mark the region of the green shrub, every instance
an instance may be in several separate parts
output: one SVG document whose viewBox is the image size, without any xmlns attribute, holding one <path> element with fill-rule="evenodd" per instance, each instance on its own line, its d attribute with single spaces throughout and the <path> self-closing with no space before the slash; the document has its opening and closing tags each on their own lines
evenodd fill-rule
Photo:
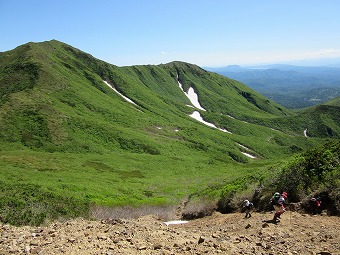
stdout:
<svg viewBox="0 0 340 255">
<path fill-rule="evenodd" d="M 285 191 L 289 193 L 288 200 L 290 202 L 302 202 L 302 208 L 307 209 L 309 200 L 312 196 L 316 196 L 322 194 L 322 198 L 327 205 L 325 208 L 329 213 L 338 215 L 340 212 L 340 206 L 339 202 L 340 196 L 340 142 L 334 141 L 293 156 L 285 165 L 273 172 L 277 172 L 272 178 L 268 180 L 265 186 L 262 190 L 262 199 L 267 201 L 261 201 L 261 209 L 269 208 L 266 203 L 274 192 L 281 192 Z"/>
<path fill-rule="evenodd" d="M 221 192 L 221 196 L 218 202 L 218 206 L 217 210 L 223 213 L 229 213 L 234 211 L 238 209 L 243 200 L 241 202 L 238 198 L 243 196 L 241 194 L 246 191 L 248 192 L 245 193 L 250 193 L 247 190 L 250 185 L 253 185 L 259 183 L 261 184 L 263 180 L 263 176 L 261 175 L 247 175 L 234 181 L 228 184 L 223 187 Z M 249 197 L 246 199 L 250 199 L 253 200 L 253 197 Z M 253 196 L 258 192 L 254 191 L 255 193 Z"/>
<path fill-rule="evenodd" d="M 42 190 L 39 186 L 26 184 L 14 185 L 9 185 L 1 181 L 0 182 L 0 220 L 4 223 L 15 225 L 41 225 L 47 220 L 59 219 L 62 218 L 87 217 L 89 212 L 89 202 L 77 200 L 69 197 L 54 195 L 53 193 Z"/>
</svg>

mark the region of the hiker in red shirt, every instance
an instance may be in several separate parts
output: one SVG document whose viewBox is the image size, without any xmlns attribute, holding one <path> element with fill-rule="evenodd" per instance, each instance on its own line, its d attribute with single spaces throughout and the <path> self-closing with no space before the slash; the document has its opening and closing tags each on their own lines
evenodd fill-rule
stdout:
<svg viewBox="0 0 340 255">
<path fill-rule="evenodd" d="M 312 213 L 317 214 L 320 212 L 321 203 L 321 201 L 320 197 L 314 198 L 314 197 L 309 201 L 311 201 L 312 207 L 314 211 L 314 212 Z"/>
<path fill-rule="evenodd" d="M 274 216 L 273 221 L 276 221 L 275 222 L 280 219 L 281 214 L 283 214 L 286 210 L 285 208 L 286 200 L 288 196 L 287 192 L 283 192 L 279 197 L 277 194 L 278 193 L 275 193 L 271 201 L 275 210 L 275 212 Z"/>
</svg>

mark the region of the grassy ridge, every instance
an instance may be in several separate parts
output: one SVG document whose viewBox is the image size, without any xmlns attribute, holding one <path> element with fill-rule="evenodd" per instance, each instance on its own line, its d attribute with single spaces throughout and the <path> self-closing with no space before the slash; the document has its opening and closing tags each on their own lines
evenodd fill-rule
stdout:
<svg viewBox="0 0 340 255">
<path fill-rule="evenodd" d="M 306 119 L 313 119 L 317 111 L 313 109 L 302 113 L 296 114 L 268 100 L 239 82 L 208 72 L 195 65 L 179 62 L 155 66 L 118 67 L 99 60 L 86 53 L 57 41 L 30 43 L 8 52 L 0 54 L 0 156 L 1 176 L 5 184 L 2 192 L 8 196 L 17 192 L 20 187 L 33 197 L 31 201 L 39 201 L 37 193 L 29 193 L 33 186 L 47 196 L 43 203 L 51 209 L 57 198 L 65 197 L 65 206 L 73 201 L 81 205 L 80 216 L 91 203 L 103 205 L 140 205 L 147 204 L 158 205 L 175 203 L 193 194 L 206 194 L 207 187 L 221 187 L 249 175 L 266 175 L 268 166 L 297 152 L 324 142 L 324 137 L 338 138 L 338 124 L 335 113 L 328 115 L 331 105 L 323 111 L 325 131 L 309 133 L 315 137 L 304 138 L 303 133 Z M 228 134 L 209 127 L 189 117 L 194 108 L 187 106 L 191 103 L 178 86 L 178 79 L 186 90 L 192 86 L 197 93 L 201 104 L 208 111 L 200 111 L 204 119 L 232 132 Z M 105 80 L 138 105 L 130 104 L 105 84 Z M 11 202 L 3 200 L 1 210 L 6 211 Z M 71 209 L 66 215 L 77 215 L 76 209 Z M 254 155 L 256 160 L 245 156 L 242 151 Z M 53 211 L 44 216 L 58 217 Z M 333 130 L 332 137 L 327 131 L 327 126 Z"/>
</svg>

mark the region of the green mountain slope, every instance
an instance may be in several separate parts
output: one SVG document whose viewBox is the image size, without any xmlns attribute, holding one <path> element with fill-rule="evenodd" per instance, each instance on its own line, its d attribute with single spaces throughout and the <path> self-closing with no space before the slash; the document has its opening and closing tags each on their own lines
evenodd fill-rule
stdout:
<svg viewBox="0 0 340 255">
<path fill-rule="evenodd" d="M 256 175 L 274 161 L 287 157 L 293 153 L 323 142 L 324 137 L 339 138 L 336 105 L 330 106 L 322 124 L 325 128 L 317 132 L 310 131 L 308 139 L 304 136 L 305 122 L 311 109 L 303 113 L 296 114 L 262 96 L 243 84 L 219 75 L 206 71 L 195 65 L 179 62 L 158 65 L 119 67 L 104 62 L 69 45 L 54 40 L 41 43 L 29 43 L 0 54 L 0 162 L 6 195 L 16 192 L 16 187 L 38 190 L 42 194 L 48 193 L 96 204 L 158 204 L 171 203 L 211 186 L 219 186 L 246 175 Z M 203 110 L 195 108 L 185 93 L 193 89 Z M 195 112 L 204 119 L 205 124 L 190 116 Z"/>
<path fill-rule="evenodd" d="M 337 97 L 329 101 L 324 103 L 325 104 L 327 105 L 340 106 L 340 96 L 338 97 Z"/>
<path fill-rule="evenodd" d="M 14 50 L 2 54 L 1 90 L 2 114 L 2 139 L 9 142 L 17 142 L 29 147 L 52 151 L 109 151 L 113 149 L 125 149 L 135 152 L 146 152 L 154 154 L 165 153 L 169 149 L 161 150 L 164 140 L 168 140 L 179 146 L 189 143 L 201 143 L 192 139 L 186 130 L 193 128 L 198 129 L 205 141 L 208 136 L 219 136 L 223 135 L 199 124 L 188 116 L 194 110 L 187 106 L 191 103 L 178 86 L 178 80 L 182 83 L 185 91 L 191 86 L 198 95 L 200 101 L 207 111 L 201 113 L 204 119 L 239 135 L 248 136 L 247 130 L 242 131 L 237 120 L 252 122 L 257 119 L 287 116 L 292 113 L 256 93 L 242 84 L 212 73 L 207 72 L 197 66 L 178 62 L 157 66 L 137 66 L 120 68 L 100 61 L 85 53 L 72 47 L 56 41 L 41 43 L 31 43 L 21 46 Z M 233 137 L 224 136 L 222 144 L 211 143 L 211 150 L 220 150 L 220 145 L 234 151 L 236 146 L 231 143 Z M 107 82 L 124 95 L 134 101 L 136 105 L 129 104 L 102 81 Z M 156 129 L 159 125 L 163 129 Z M 231 119 L 230 115 L 237 119 Z"/>
</svg>

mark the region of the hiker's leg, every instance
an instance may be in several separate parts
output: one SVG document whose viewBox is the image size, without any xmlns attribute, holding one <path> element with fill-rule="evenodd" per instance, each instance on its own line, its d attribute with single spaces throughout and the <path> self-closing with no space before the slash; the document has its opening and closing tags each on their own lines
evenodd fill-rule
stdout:
<svg viewBox="0 0 340 255">
<path fill-rule="evenodd" d="M 279 212 L 280 212 L 280 215 L 284 213 L 285 211 L 285 207 L 282 205 Z"/>
<path fill-rule="evenodd" d="M 277 216 L 275 212 L 273 219 L 274 222 L 278 221 L 277 220 Z"/>
<path fill-rule="evenodd" d="M 280 209 L 281 207 L 277 205 L 272 206 L 274 207 L 275 211 L 274 217 L 273 220 L 276 221 L 279 217 L 280 213 Z"/>
</svg>

